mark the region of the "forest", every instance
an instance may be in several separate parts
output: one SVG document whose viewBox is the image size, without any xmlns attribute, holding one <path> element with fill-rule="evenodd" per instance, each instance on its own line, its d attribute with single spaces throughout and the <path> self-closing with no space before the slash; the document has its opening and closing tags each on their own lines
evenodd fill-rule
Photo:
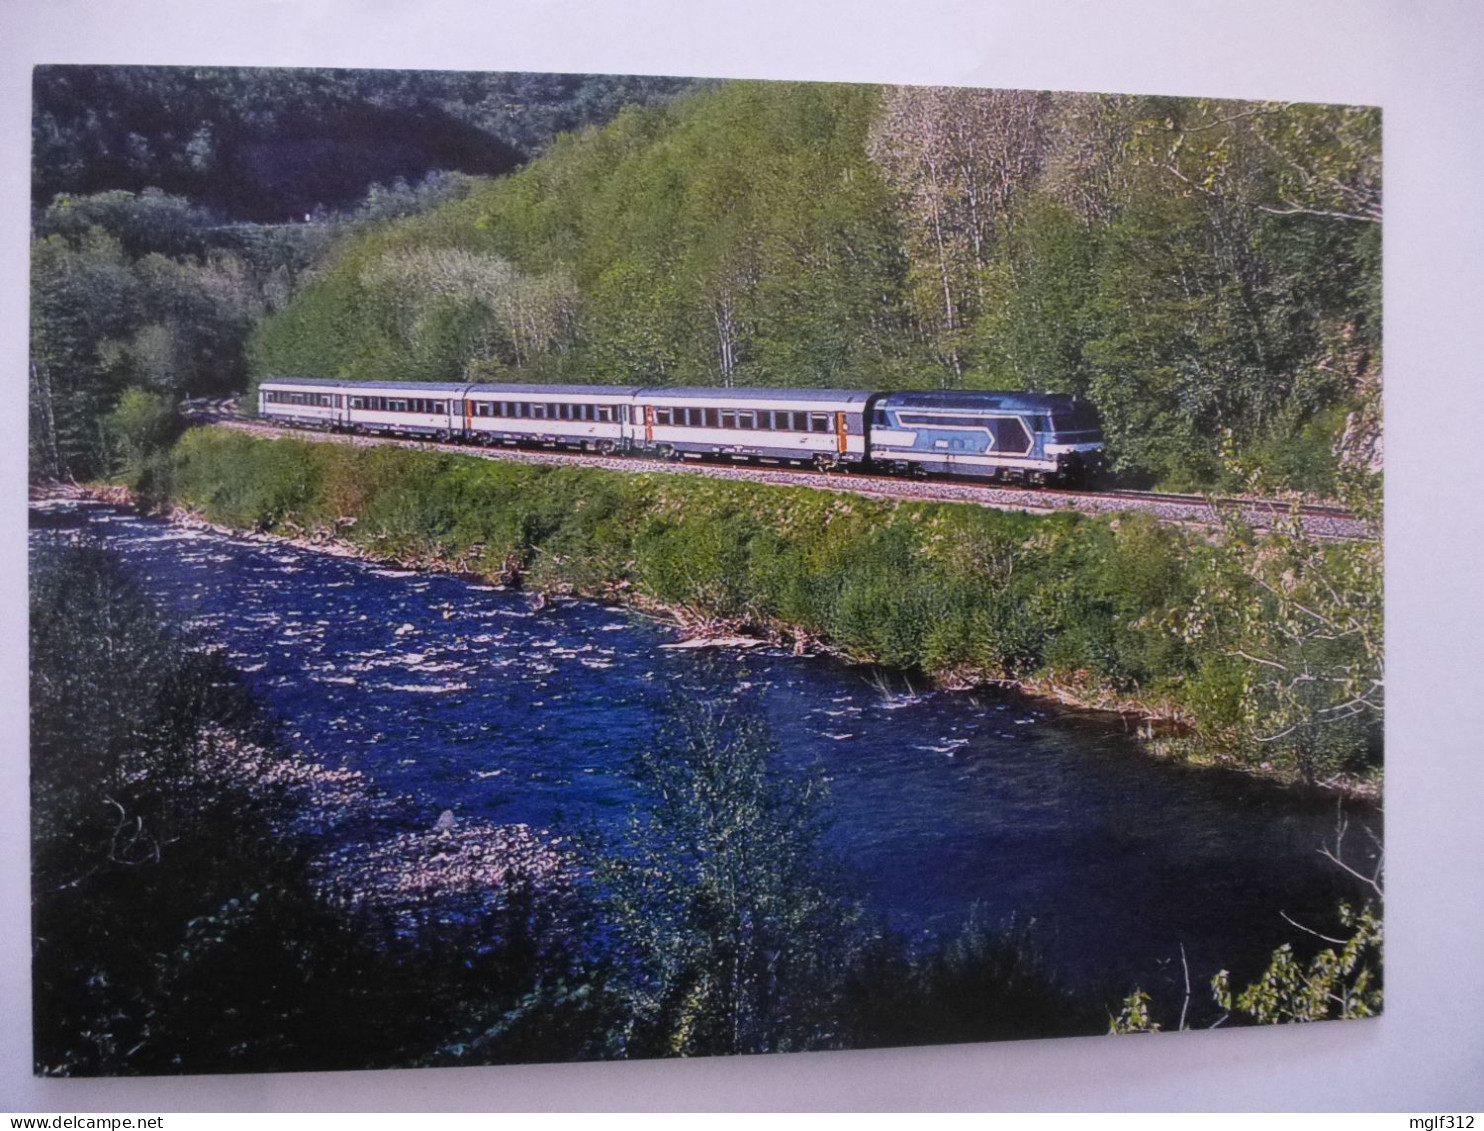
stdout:
<svg viewBox="0 0 1484 1131">
<path fill-rule="evenodd" d="M 60 194 L 36 203 L 33 252 L 33 473 L 42 476 L 99 474 L 122 458 L 106 422 L 129 388 L 163 399 L 241 391 L 270 373 L 377 379 L 1039 389 L 1079 393 L 1101 411 L 1117 470 L 1130 481 L 1199 489 L 1244 487 L 1255 473 L 1267 488 L 1333 497 L 1380 469 L 1380 114 L 1370 108 L 978 90 L 738 82 L 636 88 L 652 97 L 601 118 L 632 92 L 621 84 L 573 93 L 565 114 L 535 106 L 510 136 L 535 149 L 560 124 L 584 113 L 600 120 L 556 136 L 522 167 L 492 178 L 462 172 L 452 145 L 441 169 L 380 168 L 358 198 L 310 222 L 223 225 L 207 183 L 165 176 L 179 156 L 164 143 L 149 148 L 157 185 Z M 73 164 L 94 168 L 85 146 L 119 147 L 66 112 L 81 83 L 63 73 L 38 104 L 36 186 L 47 192 Z M 267 87 L 279 127 L 292 134 L 312 90 L 334 87 L 325 126 L 370 80 L 338 84 L 314 72 Z M 404 81 L 406 105 L 430 106 L 425 80 Z M 213 96 L 241 107 L 255 104 L 218 80 Z M 123 106 L 163 96 L 142 80 Z M 488 104 L 465 91 L 461 122 Z"/>
</svg>

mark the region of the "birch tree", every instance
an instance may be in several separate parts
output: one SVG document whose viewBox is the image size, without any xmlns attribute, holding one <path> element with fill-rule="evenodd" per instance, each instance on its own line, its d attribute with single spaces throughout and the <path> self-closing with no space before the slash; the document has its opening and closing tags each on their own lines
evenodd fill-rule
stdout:
<svg viewBox="0 0 1484 1131">
<path fill-rule="evenodd" d="M 911 266 L 909 285 L 921 327 L 948 371 L 948 384 L 961 383 L 965 366 L 963 334 L 985 300 L 983 273 L 1013 223 L 1012 205 L 1040 167 L 1045 145 L 1045 119 L 1050 97 L 1042 93 L 939 88 L 900 87 L 890 90 L 868 140 L 868 153 L 897 191 L 905 219 Z"/>
</svg>

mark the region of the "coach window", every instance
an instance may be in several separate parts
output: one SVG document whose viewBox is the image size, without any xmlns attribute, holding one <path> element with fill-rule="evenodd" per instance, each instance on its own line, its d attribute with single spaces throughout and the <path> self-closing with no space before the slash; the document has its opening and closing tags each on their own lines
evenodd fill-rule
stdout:
<svg viewBox="0 0 1484 1131">
<path fill-rule="evenodd" d="M 654 413 L 654 424 L 668 426 L 673 423 L 673 409 L 667 406 L 655 406 L 653 411 Z"/>
<path fill-rule="evenodd" d="M 828 415 L 824 413 L 809 413 L 809 431 L 823 433 L 830 431 Z"/>
<path fill-rule="evenodd" d="M 614 421 L 613 405 L 594 405 L 593 410 L 594 415 L 593 418 L 596 422 L 611 423 Z"/>
</svg>

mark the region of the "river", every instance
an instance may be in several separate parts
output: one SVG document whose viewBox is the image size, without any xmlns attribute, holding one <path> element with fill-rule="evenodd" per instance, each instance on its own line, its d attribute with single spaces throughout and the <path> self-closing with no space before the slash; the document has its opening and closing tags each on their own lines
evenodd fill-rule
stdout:
<svg viewBox="0 0 1484 1131">
<path fill-rule="evenodd" d="M 1337 902 L 1364 898 L 1357 884 L 1318 852 L 1336 836 L 1336 803 L 1300 797 L 1247 777 L 1162 763 L 1143 754 L 1118 716 L 1068 711 L 1010 693 L 930 691 L 900 676 L 768 648 L 675 650 L 676 630 L 629 612 L 586 602 L 556 601 L 540 609 L 531 597 L 449 576 L 404 571 L 292 547 L 184 528 L 88 505 L 68 525 L 85 524 L 139 570 L 152 594 L 229 653 L 305 755 L 328 766 L 356 768 L 427 828 L 447 809 L 457 816 L 557 830 L 584 826 L 617 836 L 642 798 L 628 774 L 633 751 L 654 740 L 667 711 L 690 699 L 740 699 L 767 717 L 783 767 L 822 772 L 830 782 L 829 849 L 844 884 L 903 933 L 945 935 L 974 913 L 986 924 L 1026 923 L 1052 969 L 1071 984 L 1093 992 L 1125 992 L 1134 983 L 1167 994 L 1183 981 L 1182 951 L 1198 986 L 1220 967 L 1253 973 L 1272 948 L 1298 934 L 1282 917 L 1332 929 Z M 56 518 L 33 529 L 33 543 L 58 536 Z M 1353 811 L 1352 824 L 1380 826 L 1375 811 Z M 1353 830 L 1346 848 L 1363 846 Z"/>
</svg>

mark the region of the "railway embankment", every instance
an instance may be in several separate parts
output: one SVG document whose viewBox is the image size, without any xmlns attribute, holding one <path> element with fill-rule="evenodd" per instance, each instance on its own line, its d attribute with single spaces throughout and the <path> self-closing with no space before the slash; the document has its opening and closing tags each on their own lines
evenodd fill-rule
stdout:
<svg viewBox="0 0 1484 1131">
<path fill-rule="evenodd" d="M 632 455 L 609 455 L 519 447 L 477 447 L 449 442 L 338 432 L 314 432 L 315 440 L 357 446 L 386 445 L 532 464 L 588 466 L 611 471 L 701 475 L 712 478 L 804 487 L 870 498 L 967 503 L 991 509 L 1044 513 L 1062 510 L 1091 514 L 1144 513 L 1163 522 L 1198 528 L 1220 527 L 1235 519 L 1260 531 L 1296 522 L 1306 534 L 1316 538 L 1375 540 L 1376 532 L 1366 520 L 1341 506 L 1286 499 L 1169 494 L 1144 491 L 1074 490 L 939 478 L 905 478 L 880 474 L 829 472 L 808 469 L 694 460 L 668 460 Z M 217 417 L 208 422 L 264 438 L 304 437 L 304 430 L 238 417 Z"/>
<path fill-rule="evenodd" d="M 619 603 L 675 621 L 690 640 L 739 635 L 916 672 L 946 687 L 1007 686 L 1068 704 L 1136 716 L 1151 751 L 1190 762 L 1225 766 L 1310 787 L 1374 794 L 1379 787 L 1382 674 L 1379 545 L 1312 539 L 1297 526 L 1258 532 L 1233 522 L 1215 538 L 1141 515 L 1027 514 L 956 503 L 861 497 L 775 484 L 481 459 L 443 452 L 259 438 L 225 429 L 201 429 L 178 444 L 166 497 L 177 518 L 408 566 L 450 571 L 548 596 L 573 596 Z"/>
</svg>

